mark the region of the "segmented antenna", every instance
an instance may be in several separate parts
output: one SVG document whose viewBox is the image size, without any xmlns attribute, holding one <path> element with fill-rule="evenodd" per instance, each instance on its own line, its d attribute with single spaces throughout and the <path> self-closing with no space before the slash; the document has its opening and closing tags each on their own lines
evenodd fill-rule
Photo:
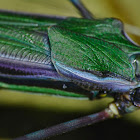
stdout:
<svg viewBox="0 0 140 140">
<path fill-rule="evenodd" d="M 73 4 L 79 11 L 82 16 L 83 17 L 87 19 L 94 19 L 93 15 L 83 4 L 80 0 L 70 0 Z"/>
</svg>

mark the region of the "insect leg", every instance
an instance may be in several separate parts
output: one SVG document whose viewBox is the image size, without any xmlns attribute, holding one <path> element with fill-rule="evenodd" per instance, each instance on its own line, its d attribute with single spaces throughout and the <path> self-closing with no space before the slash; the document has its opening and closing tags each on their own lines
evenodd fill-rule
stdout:
<svg viewBox="0 0 140 140">
<path fill-rule="evenodd" d="M 73 4 L 79 11 L 82 16 L 83 17 L 87 19 L 94 19 L 92 14 L 83 4 L 80 0 L 70 0 Z"/>
<path fill-rule="evenodd" d="M 47 139 L 54 136 L 58 135 L 75 130 L 76 129 L 89 125 L 105 120 L 111 118 L 119 117 L 127 113 L 133 112 L 134 111 L 138 109 L 138 107 L 134 106 L 133 103 L 130 98 L 131 98 L 131 95 L 127 94 L 121 94 L 117 93 L 115 97 L 115 102 L 111 103 L 108 108 L 100 112 L 83 117 L 59 124 L 51 127 L 40 130 L 30 134 L 25 135 L 21 137 L 14 139 L 17 140 L 36 140 Z"/>
<path fill-rule="evenodd" d="M 135 105 L 135 101 L 137 100 L 137 97 L 134 97 L 138 95 L 137 94 L 137 93 L 129 92 L 131 93 L 122 94 L 116 93 L 116 95 L 114 95 L 115 102 L 110 104 L 109 107 L 111 111 L 112 109 L 112 112 L 118 116 L 121 116 L 128 113 L 134 112 L 134 111 L 139 109 L 139 106 L 137 105 Z M 135 93 L 136 95 L 134 95 Z"/>
<path fill-rule="evenodd" d="M 107 109 L 98 113 L 89 115 L 81 118 L 76 119 L 63 123 L 53 126 L 52 127 L 37 131 L 33 133 L 29 134 L 26 135 L 15 139 L 13 140 L 36 140 L 47 139 L 54 136 L 59 135 L 64 133 L 69 132 L 78 128 L 84 127 L 85 126 L 90 125 L 97 122 L 113 117 L 113 115 L 111 111 L 109 110 L 111 109 Z"/>
</svg>

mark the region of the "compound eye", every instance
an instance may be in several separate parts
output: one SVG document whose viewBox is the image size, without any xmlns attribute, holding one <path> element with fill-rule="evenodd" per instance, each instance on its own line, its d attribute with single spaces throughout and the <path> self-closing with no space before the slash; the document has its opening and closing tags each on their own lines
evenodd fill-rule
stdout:
<svg viewBox="0 0 140 140">
<path fill-rule="evenodd" d="M 138 107 L 140 107 L 140 88 L 136 88 L 136 90 L 135 88 L 131 95 L 131 100 L 134 105 Z"/>
<path fill-rule="evenodd" d="M 138 55 L 140 54 L 136 55 L 136 57 L 133 63 L 134 64 L 135 72 L 137 80 L 138 81 L 140 81 L 140 55 Z"/>
</svg>

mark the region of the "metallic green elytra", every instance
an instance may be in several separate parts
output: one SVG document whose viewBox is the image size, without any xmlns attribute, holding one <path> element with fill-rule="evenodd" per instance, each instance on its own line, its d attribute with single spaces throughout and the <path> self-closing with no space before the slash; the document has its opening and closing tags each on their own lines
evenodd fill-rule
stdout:
<svg viewBox="0 0 140 140">
<path fill-rule="evenodd" d="M 122 33 L 123 31 L 122 24 L 119 20 L 115 19 L 105 19 L 95 20 L 81 19 L 77 20 L 77 18 L 69 18 L 55 26 L 49 28 L 48 33 L 50 41 L 51 49 L 51 55 L 52 61 L 55 67 L 59 73 L 70 79 L 79 83 L 87 84 L 87 81 L 91 91 L 92 90 L 101 90 L 105 90 L 113 92 L 126 92 L 131 89 L 139 87 L 139 83 L 137 81 L 135 74 L 135 67 L 132 62 L 137 60 L 133 56 L 139 53 L 140 49 L 139 47 L 131 43 Z"/>
<path fill-rule="evenodd" d="M 25 91 L 32 93 L 38 93 L 64 96 L 68 97 L 85 98 L 89 97 L 90 99 L 102 97 L 102 93 L 113 97 L 115 101 L 109 105 L 109 108 L 103 112 L 86 117 L 92 122 L 86 124 L 82 124 L 82 121 L 75 120 L 67 124 L 63 124 L 48 131 L 45 131 L 24 137 L 33 137 L 41 134 L 43 138 L 48 138 L 53 134 L 55 135 L 61 133 L 61 127 L 64 133 L 73 129 L 76 121 L 81 124 L 74 128 L 76 128 L 111 117 L 120 115 L 134 111 L 140 106 L 140 100 L 139 96 L 140 92 L 140 46 L 137 45 L 129 39 L 123 29 L 123 25 L 121 21 L 114 18 L 94 19 L 89 11 L 77 0 L 71 0 L 75 6 L 79 9 L 84 18 L 75 18 L 35 15 L 31 14 L 19 13 L 4 11 L 0 11 L 0 87 L 9 89 Z"/>
<path fill-rule="evenodd" d="M 32 82 L 33 78 L 36 81 L 40 80 L 44 82 L 53 81 L 61 83 L 59 89 L 63 90 L 63 85 L 71 85 L 77 87 L 73 82 L 78 84 L 78 88 L 82 87 L 85 89 L 84 94 L 91 97 L 93 90 L 102 90 L 114 92 L 126 92 L 133 88 L 139 87 L 135 74 L 135 65 L 133 65 L 134 60 L 136 61 L 135 57 L 139 52 L 140 48 L 128 40 L 123 34 L 123 27 L 121 22 L 117 19 L 109 18 L 111 19 L 99 19 L 95 20 L 72 18 L 39 17 L 35 15 L 29 15 L 5 12 L 1 12 L 0 30 L 1 38 L 0 42 L 1 52 L 1 72 L 2 82 L 8 81 L 13 79 L 17 79 L 19 84 L 21 80 L 24 86 L 37 86 Z M 15 87 L 17 83 L 13 80 L 15 82 L 10 82 L 9 88 Z M 26 85 L 23 81 L 27 79 L 32 81 Z M 68 96 L 74 96 L 70 93 L 71 89 L 66 88 L 68 91 Z M 47 84 L 43 84 L 42 93 L 44 93 L 43 88 L 48 88 Z M 57 93 L 63 96 L 67 96 L 67 93 L 63 95 L 61 91 Z M 22 88 L 22 90 L 28 89 L 31 92 L 31 88 Z M 118 84 L 110 85 L 112 81 Z M 41 87 L 37 85 L 41 92 Z M 119 88 L 120 85 L 122 87 L 123 84 L 123 88 Z M 84 97 L 79 95 L 76 97 Z M 21 86 L 20 83 L 17 88 Z M 79 93 L 78 91 L 73 91 Z"/>
</svg>

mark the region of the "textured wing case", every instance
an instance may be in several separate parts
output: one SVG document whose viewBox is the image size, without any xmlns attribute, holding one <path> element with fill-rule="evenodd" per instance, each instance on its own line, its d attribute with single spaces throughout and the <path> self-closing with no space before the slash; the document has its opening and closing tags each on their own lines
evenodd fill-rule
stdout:
<svg viewBox="0 0 140 140">
<path fill-rule="evenodd" d="M 60 20 L 53 18 L 43 18 L 38 16 L 24 15 L 6 12 L 1 12 L 0 15 L 0 58 L 1 76 L 5 76 L 20 77 L 29 77 L 27 78 L 36 77 L 43 77 L 55 79 L 55 75 L 58 76 L 51 62 L 50 57 L 50 51 L 48 38 L 47 31 L 48 27 L 52 25 L 54 25 Z"/>
<path fill-rule="evenodd" d="M 130 57 L 132 54 L 140 52 L 140 48 L 129 41 L 122 33 L 122 26 L 121 22 L 116 19 L 108 19 L 93 21 L 88 20 L 84 19 L 77 20 L 78 19 L 70 19 L 65 20 L 58 25 L 51 28 L 48 30 L 51 47 L 51 54 L 52 60 L 56 68 L 60 73 L 73 80 L 74 79 L 80 81 L 84 81 L 84 83 L 89 82 L 87 83 L 92 83 L 95 85 L 89 85 L 95 87 L 92 89 L 117 91 L 122 92 L 130 90 L 130 88 L 133 88 L 138 85 L 135 81 L 135 69 L 131 62 Z M 93 28 L 97 26 L 101 27 L 96 29 L 97 28 Z M 68 22 L 69 20 L 69 24 L 65 24 Z M 82 21 L 80 25 L 80 20 Z"/>
<path fill-rule="evenodd" d="M 86 97 L 81 94 L 86 94 L 86 96 L 90 96 L 90 92 L 84 90 L 72 83 L 67 80 L 58 74 L 52 63 L 51 59 L 50 46 L 47 31 L 49 26 L 55 25 L 63 20 L 63 18 L 45 16 L 31 15 L 19 13 L 3 12 L 2 10 L 0 13 L 0 87 L 17 90 L 26 91 L 33 93 L 38 93 L 57 95 L 65 96 L 70 97 Z"/>
</svg>

